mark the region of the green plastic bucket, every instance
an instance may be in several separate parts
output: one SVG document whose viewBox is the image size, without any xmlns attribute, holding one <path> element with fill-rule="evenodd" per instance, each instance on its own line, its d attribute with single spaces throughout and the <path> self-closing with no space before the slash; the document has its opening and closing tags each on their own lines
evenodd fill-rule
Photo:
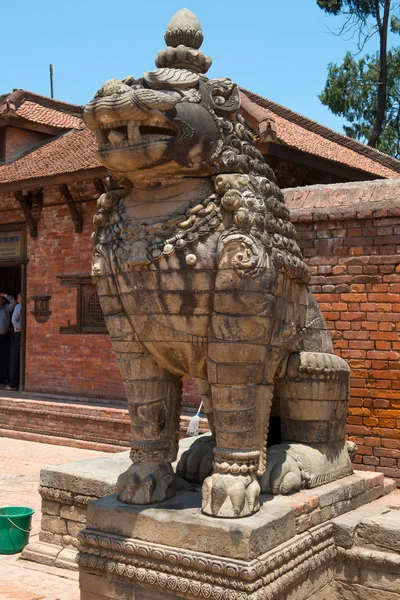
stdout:
<svg viewBox="0 0 400 600">
<path fill-rule="evenodd" d="M 29 536 L 31 528 L 31 521 L 34 510 L 26 507 L 11 506 L 0 508 L 0 554 L 14 554 L 22 551 L 29 541 Z"/>
</svg>

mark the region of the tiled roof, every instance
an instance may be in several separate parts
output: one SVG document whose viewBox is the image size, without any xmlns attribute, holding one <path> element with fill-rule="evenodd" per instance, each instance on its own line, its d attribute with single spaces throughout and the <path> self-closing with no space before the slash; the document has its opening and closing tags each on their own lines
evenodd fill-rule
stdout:
<svg viewBox="0 0 400 600">
<path fill-rule="evenodd" d="M 84 127 L 82 119 L 73 115 L 46 107 L 45 107 L 33 102 L 25 101 L 16 111 L 16 115 L 35 122 L 60 128 L 72 129 L 70 128 L 80 129 Z"/>
<path fill-rule="evenodd" d="M 20 89 L 0 98 L 0 116 L 11 114 L 32 121 L 68 131 L 57 137 L 53 137 L 25 153 L 9 164 L 0 165 L 0 184 L 9 183 L 102 167 L 96 157 L 97 144 L 94 135 L 85 128 L 81 119 L 81 107 L 44 97 Z M 246 90 L 242 90 L 242 113 L 261 142 L 270 139 L 282 145 L 362 171 L 377 177 L 392 179 L 400 176 L 400 161 L 335 132 L 288 109 Z"/>
<path fill-rule="evenodd" d="M 61 129 L 81 129 L 84 127 L 81 115 L 82 109 L 80 106 L 63 102 L 23 90 L 15 90 L 14 92 L 0 96 L 0 115 L 9 115 L 15 117 L 20 117 L 29 121 Z"/>
<path fill-rule="evenodd" d="M 101 166 L 96 157 L 96 141 L 94 136 L 87 128 L 79 130 L 73 130 L 57 137 L 26 153 L 11 163 L 0 166 L 0 185 L 6 183 L 42 177 L 47 177 L 55 175 L 96 168 Z"/>
<path fill-rule="evenodd" d="M 241 90 L 242 106 L 242 113 L 244 117 L 257 132 L 261 123 L 272 121 L 277 143 L 281 144 L 306 153 L 384 178 L 398 178 L 400 171 L 400 161 L 379 151 L 338 133 L 287 108 L 264 98 L 247 90 Z"/>
</svg>

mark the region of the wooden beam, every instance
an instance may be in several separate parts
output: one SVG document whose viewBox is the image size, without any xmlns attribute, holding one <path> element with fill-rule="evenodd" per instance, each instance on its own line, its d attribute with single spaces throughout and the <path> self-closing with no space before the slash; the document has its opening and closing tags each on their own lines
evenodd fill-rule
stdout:
<svg viewBox="0 0 400 600">
<path fill-rule="evenodd" d="M 22 190 L 32 190 L 52 186 L 57 186 L 61 184 L 67 184 L 82 181 L 89 181 L 95 178 L 104 178 L 108 176 L 108 173 L 105 167 L 96 167 L 92 169 L 85 169 L 68 173 L 62 173 L 55 175 L 33 178 L 22 179 L 17 181 L 2 183 L 0 180 L 0 193 L 16 192 Z"/>
<path fill-rule="evenodd" d="M 75 233 L 82 233 L 83 229 L 83 220 L 82 216 L 77 209 L 76 205 L 72 197 L 68 187 L 66 184 L 62 184 L 59 188 L 61 193 L 65 200 L 69 209 L 70 214 L 74 225 Z"/>
<path fill-rule="evenodd" d="M 93 181 L 93 183 L 96 189 L 100 196 L 106 192 L 106 190 L 102 180 L 99 178 L 95 178 Z"/>
<path fill-rule="evenodd" d="M 27 196 L 23 195 L 21 191 L 16 191 L 18 192 L 14 192 L 14 196 L 19 204 L 24 216 L 25 221 L 28 227 L 31 237 L 37 237 L 38 233 L 37 228 L 37 223 L 33 217 L 31 211 L 31 209 L 27 201 Z"/>
<path fill-rule="evenodd" d="M 307 175 L 309 170 L 307 167 L 303 166 L 298 166 L 293 185 L 293 187 L 298 187 L 302 185 Z"/>
<path fill-rule="evenodd" d="M 6 114 L 0 115 L 0 120 L 1 126 L 11 126 L 25 129 L 47 134 L 54 136 L 67 131 L 67 129 L 54 126 L 49 126 L 44 124 L 36 123 L 22 117 Z"/>
<path fill-rule="evenodd" d="M 261 151 L 264 156 L 272 156 L 293 162 L 295 164 L 329 173 L 351 181 L 358 181 L 376 179 L 383 179 L 382 176 L 358 169 L 350 167 L 344 164 L 315 156 L 308 153 L 297 150 L 288 146 L 283 145 L 270 142 L 264 143 L 257 143 L 257 148 Z"/>
</svg>

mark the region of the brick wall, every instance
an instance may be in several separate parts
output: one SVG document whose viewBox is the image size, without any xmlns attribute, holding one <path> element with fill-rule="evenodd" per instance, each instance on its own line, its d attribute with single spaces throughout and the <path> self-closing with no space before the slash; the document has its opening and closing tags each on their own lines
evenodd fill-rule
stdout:
<svg viewBox="0 0 400 600">
<path fill-rule="evenodd" d="M 29 261 L 27 267 L 27 292 L 26 391 L 103 398 L 124 398 L 123 385 L 108 335 L 60 334 L 59 327 L 76 322 L 76 289 L 61 287 L 57 274 L 90 273 L 92 250 L 90 236 L 93 229 L 92 218 L 96 208 L 95 200 L 98 195 L 90 181 L 70 185 L 71 193 L 84 220 L 84 233 L 75 233 L 71 217 L 57 187 L 44 189 L 44 205 L 38 223 L 38 238 L 27 237 L 27 248 Z M 30 297 L 37 294 L 48 294 L 52 296 L 50 303 L 51 316 L 46 324 L 37 323 L 31 313 L 34 307 Z M 12 195 L 2 195 L 0 199 L 1 213 L 1 224 L 23 221 L 23 217 Z"/>
<path fill-rule="evenodd" d="M 70 395 L 112 398 L 124 397 L 123 385 L 108 335 L 88 334 L 60 334 L 60 326 L 76 323 L 76 288 L 61 287 L 57 274 L 90 273 L 92 248 L 90 236 L 93 229 L 92 219 L 95 211 L 97 194 L 91 182 L 70 185 L 71 196 L 75 199 L 84 224 L 83 233 L 75 233 L 73 224 L 68 208 L 63 202 L 58 188 L 45 188 L 44 205 L 38 224 L 38 238 L 29 238 L 28 247 L 29 261 L 27 275 L 28 280 L 27 297 L 37 294 L 48 294 L 52 296 L 50 303 L 51 317 L 46 324 L 37 323 L 30 312 L 33 308 L 33 302 L 27 302 L 27 335 L 26 390 L 39 392 L 66 393 Z"/>
<path fill-rule="evenodd" d="M 354 461 L 358 469 L 383 472 L 387 476 L 395 478 L 400 486 L 400 180 L 310 187 L 284 191 L 298 234 L 298 240 L 311 271 L 311 289 L 320 305 L 332 335 L 335 351 L 348 362 L 351 368 L 351 390 L 347 431 L 349 438 L 358 444 L 358 453 Z"/>
<path fill-rule="evenodd" d="M 90 273 L 92 249 L 90 236 L 93 229 L 92 221 L 98 194 L 90 181 L 70 185 L 69 188 L 84 222 L 84 233 L 75 233 L 70 214 L 57 187 L 44 188 L 44 205 L 38 223 L 38 238 L 27 237 L 28 261 L 27 272 L 27 316 L 26 391 L 55 394 L 98 398 L 117 399 L 125 397 L 122 381 L 108 335 L 90 334 L 60 334 L 60 326 L 76 323 L 76 288 L 61 287 L 58 274 Z M 0 224 L 23 222 L 23 215 L 12 194 L 2 194 L 0 198 Z M 37 294 L 48 294 L 52 296 L 50 303 L 51 316 L 47 322 L 39 325 L 31 314 L 34 307 L 30 297 Z M 185 380 L 183 406 L 191 412 L 196 411 L 201 399 L 196 385 L 193 381 Z"/>
<path fill-rule="evenodd" d="M 312 275 L 311 287 L 322 309 L 333 338 L 336 352 L 349 362 L 352 370 L 348 435 L 360 446 L 356 460 L 357 468 L 382 472 L 400 482 L 400 201 L 400 180 L 317 186 L 285 190 L 286 200 L 297 228 L 299 240 Z M 47 324 L 38 324 L 30 314 L 34 304 L 27 305 L 27 390 L 93 397 L 119 398 L 124 396 L 122 382 L 107 335 L 61 335 L 58 328 L 75 319 L 75 290 L 61 287 L 56 275 L 90 271 L 92 218 L 97 194 L 91 182 L 70 185 L 72 195 L 78 202 L 78 209 L 84 217 L 84 234 L 76 234 L 67 208 L 63 203 L 57 188 L 45 189 L 44 207 L 39 220 L 39 236 L 36 240 L 28 236 L 28 296 L 47 293 L 52 295 L 50 306 L 52 314 Z M 11 195 L 2 195 L 0 199 L 0 223 L 23 221 L 23 217 Z M 184 386 L 184 406 L 192 411 L 197 409 L 200 399 L 195 380 L 189 380 Z"/>
<path fill-rule="evenodd" d="M 27 150 L 36 146 L 45 139 L 49 137 L 48 135 L 38 132 L 26 129 L 22 129 L 17 127 L 8 126 L 6 130 L 6 136 L 5 159 L 8 162 L 13 160 Z"/>
</svg>

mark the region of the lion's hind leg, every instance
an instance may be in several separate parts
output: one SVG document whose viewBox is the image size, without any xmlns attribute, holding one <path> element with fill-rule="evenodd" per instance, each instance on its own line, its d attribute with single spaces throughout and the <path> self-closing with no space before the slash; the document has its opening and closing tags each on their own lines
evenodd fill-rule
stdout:
<svg viewBox="0 0 400 600">
<path fill-rule="evenodd" d="M 351 463 L 345 439 L 345 431 L 348 402 L 349 368 L 344 360 L 331 353 L 304 352 L 293 353 L 289 359 L 285 376 L 277 384 L 277 392 L 279 396 L 282 439 L 282 444 L 271 447 L 268 452 L 267 469 L 261 479 L 262 492 L 277 494 L 286 494 L 305 488 L 312 488 L 352 473 Z"/>
</svg>

